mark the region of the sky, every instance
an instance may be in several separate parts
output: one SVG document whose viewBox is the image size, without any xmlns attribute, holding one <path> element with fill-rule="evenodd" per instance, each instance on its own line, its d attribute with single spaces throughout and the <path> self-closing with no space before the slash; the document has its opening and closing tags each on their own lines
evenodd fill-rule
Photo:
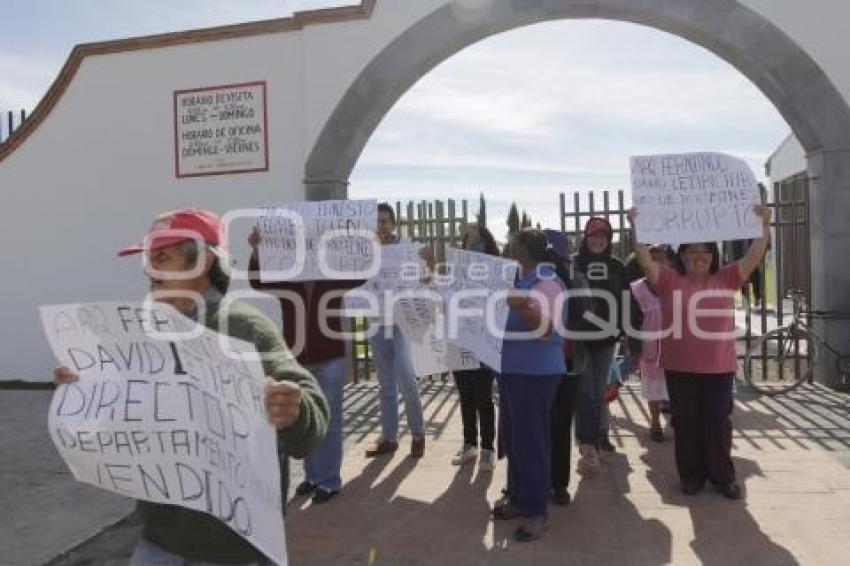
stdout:
<svg viewBox="0 0 850 566">
<path fill-rule="evenodd" d="M 717 150 L 745 159 L 759 179 L 764 178 L 764 162 L 789 133 L 788 126 L 769 101 L 742 74 L 710 52 L 675 36 L 634 24 L 597 20 L 540 23 L 490 37 L 455 54 L 421 79 L 394 106 L 375 131 L 352 174 L 349 197 L 387 200 L 470 199 L 470 214 L 477 212 L 479 192 L 486 193 L 490 228 L 504 238 L 504 218 L 512 201 L 544 227 L 559 227 L 558 194 L 619 189 L 629 190 L 628 156 Z M 298 10 L 354 3 L 341 0 L 3 0 L 4 21 L 22 24 L 5 26 L 0 38 L 0 111 L 33 108 L 48 89 L 75 44 L 286 16 Z"/>
</svg>

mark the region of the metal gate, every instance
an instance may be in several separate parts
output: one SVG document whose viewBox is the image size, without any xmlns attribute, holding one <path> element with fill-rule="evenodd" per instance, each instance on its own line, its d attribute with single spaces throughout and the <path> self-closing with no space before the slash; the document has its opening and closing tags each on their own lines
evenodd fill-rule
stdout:
<svg viewBox="0 0 850 566">
<path fill-rule="evenodd" d="M 26 111 L 22 109 L 18 113 L 11 111 L 6 111 L 6 119 L 3 121 L 3 113 L 0 111 L 0 144 L 4 143 L 12 134 L 17 129 L 23 124 L 27 117 Z"/>
</svg>

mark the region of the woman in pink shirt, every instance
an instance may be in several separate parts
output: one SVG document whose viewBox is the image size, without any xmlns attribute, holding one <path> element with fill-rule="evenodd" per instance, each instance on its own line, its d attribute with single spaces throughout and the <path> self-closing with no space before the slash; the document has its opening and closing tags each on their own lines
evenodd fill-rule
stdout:
<svg viewBox="0 0 850 566">
<path fill-rule="evenodd" d="M 635 253 L 648 281 L 658 293 L 662 307 L 662 327 L 667 333 L 661 340 L 660 366 L 664 368 L 675 428 L 675 456 L 683 493 L 695 496 L 708 480 L 728 499 L 740 499 L 741 493 L 731 457 L 732 433 L 732 384 L 737 367 L 734 314 L 734 295 L 761 262 L 768 244 L 771 213 L 770 208 L 759 206 L 754 211 L 763 221 L 762 237 L 754 241 L 742 259 L 721 268 L 717 243 L 692 243 L 679 246 L 675 269 L 653 262 L 647 245 L 637 243 Z M 627 215 L 632 225 L 638 211 L 633 207 Z"/>
</svg>

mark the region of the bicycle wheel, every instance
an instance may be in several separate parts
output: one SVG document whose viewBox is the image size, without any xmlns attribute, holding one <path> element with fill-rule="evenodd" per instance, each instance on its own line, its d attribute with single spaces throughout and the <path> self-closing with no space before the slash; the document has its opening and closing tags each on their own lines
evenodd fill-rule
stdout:
<svg viewBox="0 0 850 566">
<path fill-rule="evenodd" d="M 771 396 L 786 393 L 798 387 L 810 378 L 817 353 L 815 340 L 807 330 L 794 326 L 775 329 L 763 335 L 747 353 L 744 366 L 745 377 L 750 387 L 760 393 Z"/>
</svg>

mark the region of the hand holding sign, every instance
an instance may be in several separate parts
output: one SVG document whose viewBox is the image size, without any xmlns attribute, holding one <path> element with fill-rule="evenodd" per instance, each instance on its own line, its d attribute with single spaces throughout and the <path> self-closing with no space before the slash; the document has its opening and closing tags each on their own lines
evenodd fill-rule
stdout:
<svg viewBox="0 0 850 566">
<path fill-rule="evenodd" d="M 754 214 L 761 219 L 764 230 L 765 237 L 769 232 L 770 223 L 772 218 L 772 209 L 767 206 L 760 205 L 754 207 Z"/>
<path fill-rule="evenodd" d="M 54 369 L 54 382 L 58 385 L 71 383 L 75 382 L 79 380 L 79 375 L 68 368 L 63 366 L 61 366 Z"/>
<path fill-rule="evenodd" d="M 256 251 L 259 245 L 261 238 L 259 228 L 255 226 L 250 233 L 247 241 L 252 251 Z"/>
<path fill-rule="evenodd" d="M 296 423 L 300 415 L 302 394 L 301 387 L 296 383 L 284 381 L 276 382 L 269 377 L 264 389 L 265 395 L 265 405 L 268 421 L 278 429 L 285 429 Z"/>
<path fill-rule="evenodd" d="M 298 384 L 284 381 L 278 382 L 267 376 L 267 382 L 264 389 L 265 397 L 265 409 L 269 423 L 277 429 L 284 429 L 293 425 L 299 419 L 301 406 L 302 390 Z M 79 381 L 79 375 L 66 367 L 61 366 L 54 369 L 54 381 L 58 386 Z"/>
<path fill-rule="evenodd" d="M 626 212 L 626 216 L 629 222 L 630 227 L 635 228 L 636 219 L 638 211 L 636 206 L 631 206 Z"/>
</svg>

